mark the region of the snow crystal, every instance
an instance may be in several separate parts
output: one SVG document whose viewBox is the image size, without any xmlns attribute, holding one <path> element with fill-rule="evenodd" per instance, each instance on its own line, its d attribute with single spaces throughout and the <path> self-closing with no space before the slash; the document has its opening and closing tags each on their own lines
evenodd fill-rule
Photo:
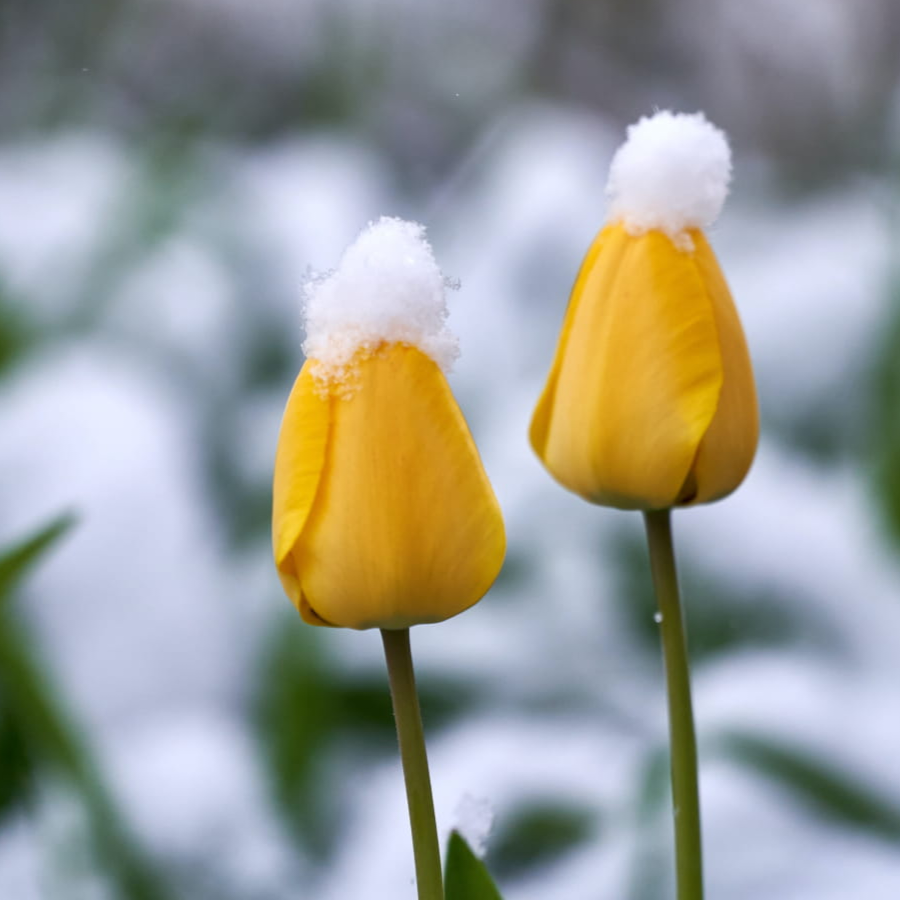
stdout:
<svg viewBox="0 0 900 900">
<path fill-rule="evenodd" d="M 630 233 L 637 235 L 652 229 L 664 230 L 682 249 L 690 249 L 691 245 L 686 229 L 708 227 L 717 218 L 727 195 L 731 172 L 730 150 L 725 134 L 706 120 L 702 112 L 690 114 L 661 111 L 650 117 L 644 117 L 628 128 L 628 138 L 613 157 L 607 189 L 612 220 L 621 220 Z"/>
<path fill-rule="evenodd" d="M 326 384 L 346 384 L 354 357 L 361 351 L 374 352 L 385 343 L 404 343 L 418 348 L 446 371 L 458 355 L 458 343 L 446 324 L 448 314 L 445 291 L 449 284 L 440 271 L 421 224 L 384 216 L 368 226 L 344 253 L 336 270 L 310 280 L 305 287 L 304 306 L 307 336 L 303 346 L 306 356 L 316 361 L 315 376 Z"/>
<path fill-rule="evenodd" d="M 467 793 L 462 796 L 455 810 L 456 828 L 465 839 L 476 856 L 483 857 L 487 849 L 487 842 L 494 823 L 494 807 L 490 800 L 483 798 L 477 798 Z"/>
</svg>

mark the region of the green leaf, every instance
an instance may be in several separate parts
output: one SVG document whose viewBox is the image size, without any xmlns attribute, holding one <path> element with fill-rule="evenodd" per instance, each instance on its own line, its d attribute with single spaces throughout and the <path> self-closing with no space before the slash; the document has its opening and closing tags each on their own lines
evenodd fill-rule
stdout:
<svg viewBox="0 0 900 900">
<path fill-rule="evenodd" d="M 69 512 L 59 516 L 30 536 L 0 552 L 0 601 L 8 596 L 27 572 L 75 523 L 75 516 Z"/>
<path fill-rule="evenodd" d="M 446 855 L 445 874 L 445 900 L 502 900 L 501 894 L 495 885 L 485 865 L 472 851 L 463 837 L 455 829 L 451 834 Z"/>
<path fill-rule="evenodd" d="M 31 773 L 38 757 L 51 762 L 63 771 L 72 771 L 78 763 L 64 723 L 43 680 L 40 668 L 31 655 L 28 637 L 0 604 L 0 738 L 3 744 L 3 760 L 10 759 L 10 766 L 5 767 L 8 778 L 16 770 Z M 32 534 L 0 552 L 0 603 L 10 596 L 27 573 L 74 524 L 75 518 L 70 514 L 61 514 Z M 23 785 L 13 780 L 5 789 L 12 795 L 20 799 Z"/>
<path fill-rule="evenodd" d="M 826 817 L 845 827 L 858 829 L 893 842 L 900 842 L 900 797 L 891 799 L 873 785 L 869 785 L 849 772 L 819 755 L 770 737 L 737 732 L 725 735 L 720 744 L 725 753 L 784 786 L 821 817 Z"/>
<path fill-rule="evenodd" d="M 20 311 L 11 305 L 4 283 L 0 282 L 0 376 L 4 373 L 23 357 L 30 348 L 35 339 L 32 328 L 27 325 Z"/>
<path fill-rule="evenodd" d="M 15 719 L 12 715 L 0 690 L 0 769 L 0 823 L 9 814 L 23 806 L 30 794 L 34 767 L 28 750 L 27 743 Z"/>
</svg>

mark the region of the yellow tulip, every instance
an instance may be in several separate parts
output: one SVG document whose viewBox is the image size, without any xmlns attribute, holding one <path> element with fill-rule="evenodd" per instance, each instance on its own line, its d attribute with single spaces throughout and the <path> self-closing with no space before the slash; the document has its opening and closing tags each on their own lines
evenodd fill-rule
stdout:
<svg viewBox="0 0 900 900">
<path fill-rule="evenodd" d="M 359 350 L 352 362 L 352 390 L 316 378 L 316 360 L 307 360 L 296 381 L 286 407 L 277 449 L 273 493 L 273 537 L 275 561 L 284 589 L 307 622 L 318 625 L 395 629 L 444 620 L 470 607 L 486 593 L 500 571 L 505 551 L 505 535 L 501 513 L 467 426 L 441 370 L 432 358 L 407 343 L 387 343 Z"/>
<path fill-rule="evenodd" d="M 715 257 L 702 231 L 692 227 L 676 242 L 660 229 L 636 234 L 617 221 L 601 230 L 587 254 L 574 285 L 548 381 L 534 413 L 530 431 L 532 447 L 558 482 L 591 502 L 627 509 L 658 509 L 716 500 L 730 493 L 742 482 L 750 467 L 758 441 L 758 411 L 751 362 L 737 312 Z"/>
</svg>

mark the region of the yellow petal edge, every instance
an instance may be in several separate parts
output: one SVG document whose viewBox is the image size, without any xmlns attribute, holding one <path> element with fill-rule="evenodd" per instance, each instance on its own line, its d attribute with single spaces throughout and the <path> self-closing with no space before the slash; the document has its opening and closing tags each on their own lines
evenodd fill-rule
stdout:
<svg viewBox="0 0 900 900">
<path fill-rule="evenodd" d="M 292 552 L 309 518 L 325 466 L 332 399 L 323 392 L 313 376 L 314 363 L 306 360 L 291 391 L 284 413 L 276 453 L 273 484 L 273 545 L 276 568 L 287 595 L 308 621 L 313 614 L 303 608 L 299 578 L 294 565 Z"/>
</svg>

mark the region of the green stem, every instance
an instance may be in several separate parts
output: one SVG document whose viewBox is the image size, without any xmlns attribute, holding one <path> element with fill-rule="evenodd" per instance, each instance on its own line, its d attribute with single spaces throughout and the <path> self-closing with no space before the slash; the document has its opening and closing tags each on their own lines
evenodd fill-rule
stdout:
<svg viewBox="0 0 900 900">
<path fill-rule="evenodd" d="M 703 900 L 701 833 L 696 740 L 692 708 L 689 667 L 685 626 L 679 596 L 669 510 L 645 512 L 645 521 L 652 573 L 659 609 L 659 620 L 667 682 L 676 855 L 677 893 L 678 900 Z"/>
<path fill-rule="evenodd" d="M 396 630 L 381 629 L 388 671 L 395 719 L 406 788 L 414 852 L 417 887 L 419 900 L 443 900 L 444 896 L 439 845 L 423 729 L 410 649 L 409 628 Z"/>
</svg>

